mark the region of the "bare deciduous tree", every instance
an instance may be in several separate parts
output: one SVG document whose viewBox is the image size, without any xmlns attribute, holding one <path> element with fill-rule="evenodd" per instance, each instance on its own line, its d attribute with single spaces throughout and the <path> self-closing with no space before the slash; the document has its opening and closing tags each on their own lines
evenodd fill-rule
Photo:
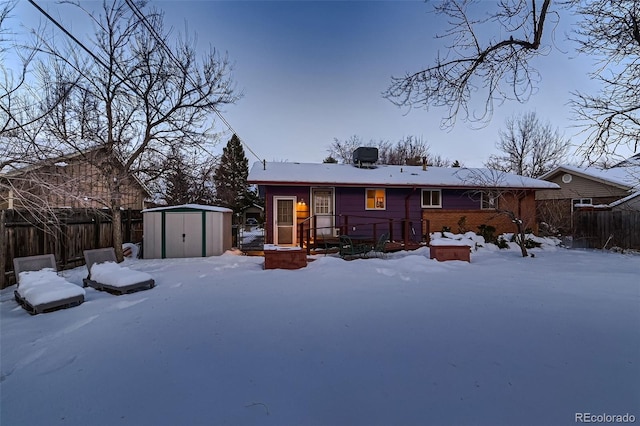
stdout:
<svg viewBox="0 0 640 426">
<path fill-rule="evenodd" d="M 491 120 L 495 105 L 514 100 L 523 103 L 533 96 L 540 82 L 540 75 L 533 65 L 534 59 L 545 55 L 553 49 L 555 31 L 560 19 L 560 12 L 572 13 L 578 17 L 577 29 L 569 39 L 578 43 L 577 51 L 599 59 L 599 64 L 592 76 L 603 84 L 599 94 L 574 93 L 573 106 L 577 117 L 590 132 L 582 148 L 585 154 L 592 162 L 623 145 L 637 151 L 640 138 L 640 93 L 638 89 L 640 46 L 640 2 L 633 0 L 613 2 L 606 0 L 566 0 L 555 3 L 550 0 L 517 0 L 496 2 L 493 10 L 487 13 L 487 3 L 470 0 L 441 0 L 434 5 L 435 12 L 445 17 L 449 23 L 448 31 L 438 36 L 449 41 L 443 54 L 439 53 L 432 66 L 394 78 L 390 87 L 382 94 L 395 104 L 404 107 L 443 107 L 449 109 L 442 122 L 443 127 L 453 126 L 457 118 L 485 124 Z"/>
<path fill-rule="evenodd" d="M 113 240 L 118 258 L 122 259 L 122 240 L 120 224 L 123 184 L 134 176 L 145 176 L 150 179 L 162 174 L 169 155 L 176 150 L 206 149 L 217 141 L 211 131 L 214 116 L 220 107 L 238 100 L 230 76 L 231 67 L 227 58 L 212 48 L 203 57 L 197 58 L 194 40 L 180 36 L 173 44 L 163 26 L 163 13 L 154 9 L 140 10 L 144 3 L 128 0 L 103 3 L 99 13 L 84 8 L 85 3 L 67 2 L 83 11 L 94 24 L 95 31 L 90 41 L 91 50 L 70 40 L 65 48 L 50 42 L 51 38 L 41 37 L 42 51 L 49 53 L 50 63 L 39 69 L 50 95 L 66 89 L 70 94 L 67 102 L 57 105 L 48 117 L 46 134 L 65 145 L 66 149 L 82 152 L 87 143 L 101 147 L 108 155 L 93 165 L 101 171 L 105 196 L 100 201 L 111 210 L 113 217 Z"/>
<path fill-rule="evenodd" d="M 602 0 L 594 0 L 587 2 L 570 0 L 570 4 L 583 19 L 575 34 L 574 41 L 578 43 L 579 51 L 597 59 L 597 67 L 589 76 L 601 84 L 601 90 L 596 94 L 592 94 L 576 91 L 570 103 L 577 119 L 583 124 L 584 131 L 588 132 L 588 143 L 581 147 L 588 161 L 593 162 L 602 158 L 604 154 L 615 152 L 618 146 L 628 146 L 637 152 L 640 140 L 640 4 L 637 0 L 613 2 Z"/>
<path fill-rule="evenodd" d="M 505 130 L 499 132 L 499 140 L 496 146 L 504 155 L 491 155 L 485 166 L 489 168 L 524 176 L 537 178 L 560 164 L 565 160 L 569 147 L 569 141 L 563 138 L 558 128 L 554 129 L 549 122 L 542 122 L 537 116 L 535 112 L 529 112 L 524 114 L 507 118 L 505 122 Z"/>
<path fill-rule="evenodd" d="M 335 138 L 329 149 L 330 156 L 335 159 L 340 163 L 345 164 L 350 164 L 353 160 L 353 151 L 357 148 L 363 146 L 367 146 L 364 142 L 360 137 L 356 135 L 352 135 L 347 139 L 343 141 Z"/>
<path fill-rule="evenodd" d="M 523 102 L 529 99 L 539 78 L 538 74 L 529 61 L 540 53 L 542 37 L 547 19 L 553 13 L 550 9 L 551 0 L 544 0 L 540 6 L 537 1 L 528 2 L 524 0 L 499 2 L 497 11 L 481 18 L 472 18 L 476 14 L 487 11 L 483 4 L 480 11 L 472 7 L 477 3 L 470 0 L 442 0 L 434 5 L 436 13 L 444 15 L 450 24 L 450 28 L 437 38 L 451 39 L 451 43 L 446 46 L 447 51 L 443 56 L 438 55 L 433 66 L 401 77 L 395 77 L 384 96 L 398 106 L 447 107 L 450 113 L 443 119 L 443 126 L 451 127 L 462 112 L 464 119 L 487 121 L 492 117 L 495 100 L 513 99 Z M 501 33 L 509 35 L 504 39 L 491 38 L 487 41 L 481 41 L 479 28 L 486 24 L 499 27 Z M 477 116 L 471 111 L 469 102 L 472 94 L 480 89 L 484 91 L 485 99 L 481 113 Z"/>
<path fill-rule="evenodd" d="M 480 202 L 485 203 L 494 210 L 496 216 L 506 216 L 515 226 L 515 241 L 520 248 L 523 257 L 528 257 L 526 230 L 533 227 L 535 223 L 535 199 L 534 192 L 521 185 L 508 179 L 506 173 L 502 171 L 489 169 L 472 169 L 462 168 L 455 173 L 464 183 L 470 184 L 479 189 L 469 191 L 469 195 Z"/>
<path fill-rule="evenodd" d="M 367 146 L 378 148 L 378 163 L 392 165 L 418 165 L 422 163 L 423 159 L 426 159 L 428 165 L 439 167 L 450 167 L 451 161 L 439 155 L 433 155 L 429 153 L 430 146 L 420 137 L 410 136 L 403 137 L 394 144 L 387 140 L 371 141 L 367 144 L 357 135 L 354 135 L 343 141 L 335 138 L 329 149 L 330 155 L 341 163 L 348 164 L 352 162 L 353 151 L 358 147 Z"/>
</svg>

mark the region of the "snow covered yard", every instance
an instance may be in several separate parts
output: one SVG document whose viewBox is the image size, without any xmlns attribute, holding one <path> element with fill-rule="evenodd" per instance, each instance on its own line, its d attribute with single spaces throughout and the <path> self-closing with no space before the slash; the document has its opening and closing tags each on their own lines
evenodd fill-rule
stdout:
<svg viewBox="0 0 640 426">
<path fill-rule="evenodd" d="M 520 259 L 518 250 L 481 250 L 472 254 L 472 263 L 428 260 L 428 249 L 391 254 L 387 259 L 344 260 L 320 255 L 303 270 L 262 270 L 263 258 L 229 255 L 207 258 L 126 261 L 129 267 L 152 274 L 157 288 L 119 297 L 87 288 L 86 302 L 78 307 L 30 317 L 13 299 L 13 287 L 1 291 L 1 425 L 97 425 L 357 425 L 574 424 L 575 413 L 630 414 L 640 419 L 640 256 L 549 248 L 532 250 L 537 257 Z M 87 269 L 83 267 L 63 273 L 68 280 L 80 285 Z"/>
</svg>

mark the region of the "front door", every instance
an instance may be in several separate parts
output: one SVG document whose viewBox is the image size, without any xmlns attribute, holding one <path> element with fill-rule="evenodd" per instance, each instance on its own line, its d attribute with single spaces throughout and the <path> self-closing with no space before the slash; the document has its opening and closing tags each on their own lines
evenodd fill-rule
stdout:
<svg viewBox="0 0 640 426">
<path fill-rule="evenodd" d="M 296 244 L 296 230 L 295 221 L 296 223 L 295 207 L 296 197 L 274 197 L 274 221 L 273 225 L 274 233 L 274 245 L 292 246 Z"/>
<path fill-rule="evenodd" d="M 318 236 L 333 236 L 334 228 L 334 214 L 333 207 L 334 203 L 333 198 L 333 190 L 329 188 L 316 188 L 312 190 L 312 214 L 315 218 L 315 223 Z"/>
</svg>

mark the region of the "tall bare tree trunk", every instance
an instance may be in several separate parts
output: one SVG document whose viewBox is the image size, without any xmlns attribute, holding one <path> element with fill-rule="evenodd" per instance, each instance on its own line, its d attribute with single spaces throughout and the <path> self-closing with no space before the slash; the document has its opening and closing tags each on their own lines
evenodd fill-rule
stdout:
<svg viewBox="0 0 640 426">
<path fill-rule="evenodd" d="M 5 288 L 6 284 L 6 278 L 5 274 L 6 268 L 6 258 L 7 246 L 8 242 L 5 233 L 5 223 L 6 211 L 1 209 L 0 214 L 0 289 Z"/>
<path fill-rule="evenodd" d="M 122 244 L 123 244 L 122 235 L 122 214 L 120 208 L 116 206 L 112 206 L 112 238 L 116 256 L 118 262 L 122 262 L 124 260 Z"/>
</svg>

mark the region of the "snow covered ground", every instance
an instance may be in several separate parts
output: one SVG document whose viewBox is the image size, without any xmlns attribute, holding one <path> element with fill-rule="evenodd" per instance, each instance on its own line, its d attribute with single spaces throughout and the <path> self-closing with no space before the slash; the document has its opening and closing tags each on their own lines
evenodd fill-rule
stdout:
<svg viewBox="0 0 640 426">
<path fill-rule="evenodd" d="M 152 275 L 158 285 L 153 289 L 119 297 L 87 288 L 86 302 L 78 307 L 32 317 L 13 300 L 13 287 L 0 291 L 1 348 L 0 425 L 447 425 L 484 424 L 497 425 L 551 425 L 574 424 L 576 413 L 640 416 L 640 256 L 544 247 L 532 250 L 536 258 L 520 258 L 519 251 L 482 248 L 472 253 L 472 262 L 439 262 L 428 259 L 428 248 L 391 254 L 385 259 L 342 260 L 332 256 L 319 256 L 302 270 L 262 270 L 263 258 L 232 255 L 206 258 L 126 261 L 126 266 Z M 63 272 L 68 280 L 80 286 L 86 267 Z"/>
</svg>

